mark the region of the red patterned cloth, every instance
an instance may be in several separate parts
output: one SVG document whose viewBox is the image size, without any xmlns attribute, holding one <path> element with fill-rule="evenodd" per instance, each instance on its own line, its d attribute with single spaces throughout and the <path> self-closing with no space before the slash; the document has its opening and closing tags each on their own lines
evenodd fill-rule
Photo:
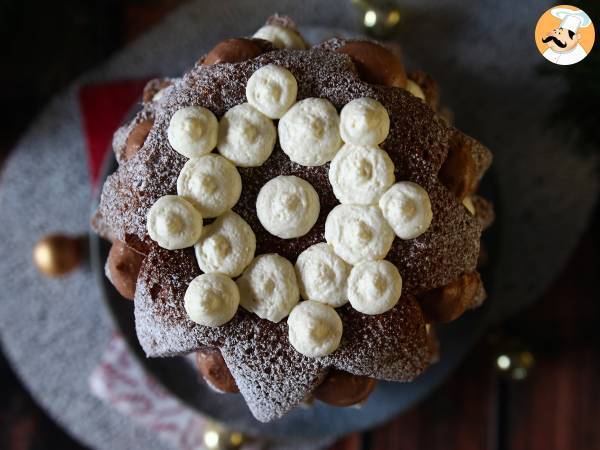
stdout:
<svg viewBox="0 0 600 450">
<path fill-rule="evenodd" d="M 120 335 L 115 335 L 105 352 L 98 366 L 92 373 L 89 380 L 90 387 L 93 394 L 125 416 L 130 418 L 140 425 L 157 432 L 161 438 L 173 447 L 183 450 L 197 450 L 204 449 L 203 434 L 205 427 L 209 421 L 197 414 L 163 389 L 152 376 L 145 373 L 143 367 L 131 353 L 124 339 Z"/>
</svg>

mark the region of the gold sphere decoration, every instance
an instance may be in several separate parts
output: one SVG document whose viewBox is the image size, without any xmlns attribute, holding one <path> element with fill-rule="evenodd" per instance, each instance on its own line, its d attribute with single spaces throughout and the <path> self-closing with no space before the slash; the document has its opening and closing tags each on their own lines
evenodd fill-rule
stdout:
<svg viewBox="0 0 600 450">
<path fill-rule="evenodd" d="M 497 370 L 502 374 L 515 381 L 521 381 L 528 377 L 535 364 L 535 360 L 533 354 L 527 350 L 501 352 L 496 356 L 495 363 Z"/>
<path fill-rule="evenodd" d="M 362 14 L 362 25 L 365 31 L 369 34 L 380 37 L 384 37 L 395 31 L 400 21 L 401 17 L 400 11 L 392 1 L 386 0 L 350 0 L 359 9 Z"/>
<path fill-rule="evenodd" d="M 52 234 L 44 237 L 35 244 L 33 251 L 33 257 L 34 263 L 40 272 L 48 276 L 55 277 L 64 275 L 70 272 L 80 265 L 83 259 L 84 254 L 82 240 L 76 237 L 71 237 L 60 234 Z"/>
<path fill-rule="evenodd" d="M 203 437 L 204 444 L 207 450 L 236 450 L 240 448 L 246 440 L 244 435 L 239 432 L 227 429 L 222 425 L 215 422 L 210 422 L 205 427 Z"/>
<path fill-rule="evenodd" d="M 520 381 L 527 378 L 535 366 L 535 358 L 533 354 L 527 347 L 523 341 L 515 337 L 508 336 L 501 331 L 490 335 L 490 340 L 493 350 L 493 363 L 496 370 L 501 376 L 513 381 Z"/>
</svg>

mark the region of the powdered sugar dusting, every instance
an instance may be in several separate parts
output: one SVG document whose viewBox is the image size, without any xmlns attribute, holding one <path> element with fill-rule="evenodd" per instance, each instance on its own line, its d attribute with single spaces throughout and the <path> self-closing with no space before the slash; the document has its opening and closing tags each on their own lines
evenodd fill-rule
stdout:
<svg viewBox="0 0 600 450">
<path fill-rule="evenodd" d="M 192 352 L 203 346 L 219 347 L 246 401 L 257 418 L 266 421 L 279 417 L 300 403 L 321 381 L 331 366 L 356 374 L 391 380 L 408 381 L 427 367 L 431 358 L 422 314 L 414 295 L 450 282 L 462 273 L 475 270 L 482 226 L 437 179 L 437 173 L 447 155 L 450 137 L 454 131 L 427 105 L 403 89 L 370 85 L 361 81 L 349 56 L 331 51 L 345 42 L 336 38 L 310 50 L 273 50 L 271 46 L 261 41 L 267 52 L 252 60 L 235 64 L 197 65 L 166 89 L 160 101 L 146 104 L 133 122 L 153 117 L 154 124 L 142 148 L 125 163 L 120 156 L 130 124 L 118 131 L 113 142 L 121 167 L 106 180 L 94 226 L 103 236 L 121 240 L 147 255 L 138 278 L 135 302 L 136 327 L 139 339 L 148 356 L 167 356 Z M 183 307 L 183 297 L 188 284 L 200 272 L 191 249 L 167 252 L 150 240 L 146 232 L 146 214 L 154 202 L 163 195 L 175 194 L 177 177 L 186 159 L 171 148 L 166 135 L 169 120 L 176 110 L 185 106 L 205 106 L 219 118 L 230 108 L 245 101 L 246 81 L 257 68 L 270 63 L 281 65 L 291 71 L 298 81 L 298 99 L 313 97 L 327 98 L 339 111 L 347 102 L 360 97 L 371 97 L 382 103 L 389 113 L 391 123 L 389 136 L 382 145 L 394 162 L 396 179 L 417 182 L 430 194 L 434 218 L 430 229 L 418 238 L 406 241 L 395 239 L 387 258 L 398 266 L 404 280 L 403 297 L 393 309 L 381 315 L 365 316 L 346 306 L 338 309 L 344 325 L 342 343 L 337 351 L 324 358 L 310 359 L 297 352 L 289 345 L 285 320 L 276 324 L 259 318 L 240 309 L 231 321 L 219 328 L 202 327 L 189 320 Z M 329 164 L 317 167 L 304 167 L 290 161 L 277 144 L 270 158 L 259 168 L 239 168 L 243 184 L 242 195 L 234 210 L 250 224 L 257 237 L 257 254 L 276 252 L 293 262 L 304 249 L 324 240 L 324 222 L 329 211 L 338 204 L 328 180 Z M 295 175 L 308 181 L 319 193 L 321 212 L 315 226 L 302 238 L 283 240 L 272 235 L 263 228 L 256 215 L 256 196 L 265 182 L 279 175 Z M 480 146 L 471 145 L 481 175 L 489 164 L 490 156 Z"/>
</svg>

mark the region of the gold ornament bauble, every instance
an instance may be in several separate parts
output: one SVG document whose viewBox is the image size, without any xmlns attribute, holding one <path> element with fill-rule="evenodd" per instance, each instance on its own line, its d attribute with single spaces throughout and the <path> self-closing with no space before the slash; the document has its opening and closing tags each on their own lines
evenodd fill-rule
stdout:
<svg viewBox="0 0 600 450">
<path fill-rule="evenodd" d="M 214 422 L 210 422 L 205 427 L 203 437 L 204 444 L 207 450 L 236 450 L 240 448 L 245 441 L 245 437 L 242 433 L 227 429 L 227 428 L 220 424 Z"/>
<path fill-rule="evenodd" d="M 492 336 L 491 341 L 493 346 L 494 356 L 494 364 L 495 368 L 500 375 L 513 381 L 521 381 L 528 377 L 535 365 L 535 357 L 523 341 L 515 337 L 508 336 L 501 332 Z"/>
<path fill-rule="evenodd" d="M 36 266 L 43 274 L 54 277 L 64 275 L 70 272 L 79 266 L 82 262 L 84 253 L 83 248 L 84 246 L 81 238 L 68 236 L 59 234 L 52 234 L 44 237 L 37 242 L 33 250 L 33 259 Z"/>
<path fill-rule="evenodd" d="M 364 29 L 368 34 L 379 37 L 384 37 L 390 35 L 396 30 L 401 18 L 400 11 L 392 1 L 384 0 L 350 0 L 359 9 L 362 16 L 362 25 Z"/>
</svg>

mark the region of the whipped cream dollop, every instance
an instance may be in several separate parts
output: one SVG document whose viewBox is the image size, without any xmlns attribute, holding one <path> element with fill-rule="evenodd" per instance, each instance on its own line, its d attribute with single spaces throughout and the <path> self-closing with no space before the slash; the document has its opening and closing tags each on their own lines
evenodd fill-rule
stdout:
<svg viewBox="0 0 600 450">
<path fill-rule="evenodd" d="M 344 142 L 359 145 L 376 146 L 385 140 L 389 133 L 390 125 L 390 121 L 388 113 L 384 106 L 378 101 L 374 99 L 366 97 L 362 97 L 351 101 L 342 108 L 340 115 L 340 130 L 341 136 Z"/>
<path fill-rule="evenodd" d="M 218 128 L 218 123 L 216 118 L 212 112 L 204 107 L 196 106 L 190 106 L 177 110 L 171 117 L 167 132 L 168 141 L 173 149 L 184 156 L 191 158 L 210 153 L 216 146 L 217 142 Z"/>
<path fill-rule="evenodd" d="M 203 326 L 216 327 L 223 325 L 232 319 L 236 313 L 239 303 L 240 298 L 238 288 L 234 281 L 230 278 L 222 274 L 216 273 L 203 274 L 193 279 L 189 285 L 184 296 L 184 307 L 190 319 L 194 322 Z"/>
<path fill-rule="evenodd" d="M 417 97 L 424 101 L 426 100 L 425 94 L 420 86 L 412 80 L 408 79 L 407 82 L 406 86 L 406 90 L 416 97 Z"/>
<path fill-rule="evenodd" d="M 394 233 L 376 206 L 366 205 L 352 205 L 342 204 L 333 208 L 326 219 L 325 228 L 325 239 L 333 248 L 336 254 L 348 263 L 354 265 L 366 260 L 377 260 L 385 258 L 391 247 L 394 237 Z"/>
<path fill-rule="evenodd" d="M 472 197 L 468 194 L 462 201 L 463 206 L 468 210 L 471 215 L 475 216 L 476 214 L 476 210 Z"/>
<path fill-rule="evenodd" d="M 160 89 L 154 94 L 151 101 L 157 103 L 162 101 L 165 97 L 165 93 L 167 89 L 170 86 L 166 86 L 166 87 Z"/>
<path fill-rule="evenodd" d="M 327 304 L 333 307 L 338 307 L 347 303 L 347 281 L 351 268 L 346 262 L 336 255 L 332 247 L 326 243 L 319 243 L 311 246 L 302 252 L 298 257 L 295 265 L 301 296 L 307 300 L 311 300 Z"/>
<path fill-rule="evenodd" d="M 299 291 L 294 268 L 290 261 L 277 254 L 264 254 L 255 258 L 240 278 L 236 280 L 240 293 L 240 303 L 242 307 L 264 319 L 277 323 L 286 317 L 299 300 Z"/>
<path fill-rule="evenodd" d="M 253 260 L 256 247 L 256 237 L 249 224 L 241 217 L 233 211 L 227 211 L 211 224 L 204 227 L 201 237 L 195 245 L 195 253 L 198 265 L 203 272 L 208 273 L 217 272 L 232 277 L 237 277 Z"/>
<path fill-rule="evenodd" d="M 208 154 L 199 157 L 190 159 L 183 167 L 177 179 L 177 193 L 195 206 L 201 213 L 204 218 L 215 218 L 234 206 L 239 199 L 242 188 L 241 178 L 235 166 L 223 157 L 215 154 Z"/>
<path fill-rule="evenodd" d="M 343 331 L 343 325 L 340 317 L 337 313 L 331 306 L 321 303 L 309 300 L 300 303 L 293 308 L 287 321 L 288 327 L 288 337 L 291 344 L 298 352 L 308 357 L 314 358 L 325 356 L 334 352 L 339 346 Z"/>
<path fill-rule="evenodd" d="M 339 116 L 333 104 L 326 99 L 318 98 L 308 98 L 298 102 L 291 107 L 279 121 L 278 128 L 280 144 L 283 150 L 293 162 L 306 166 L 319 166 L 331 161 L 341 146 L 342 142 L 339 130 Z"/>
<path fill-rule="evenodd" d="M 294 103 L 296 99 L 298 87 L 296 79 L 290 71 L 283 67 L 272 64 L 268 64 L 255 71 L 250 77 L 246 86 L 246 95 L 248 103 L 271 119 L 280 119 Z"/>
<path fill-rule="evenodd" d="M 270 119 L 248 103 L 243 103 L 228 110 L 219 122 L 218 152 L 237 166 L 244 167 L 256 167 L 261 165 L 268 159 L 272 152 L 276 141 L 277 134 L 275 126 Z"/>
<path fill-rule="evenodd" d="M 320 204 L 318 194 L 309 182 L 295 176 L 279 176 L 268 181 L 259 191 L 256 204 L 257 214 L 260 222 L 269 233 L 284 239 L 299 237 L 307 233 L 317 221 L 320 209 Z"/>
<path fill-rule="evenodd" d="M 160 247 L 170 250 L 175 250 L 190 247 L 196 243 L 202 233 L 203 225 L 203 219 L 201 213 L 189 202 L 183 198 L 175 195 L 167 195 L 158 199 L 152 206 L 148 212 L 147 217 L 147 231 L 151 239 L 155 241 Z"/>
<path fill-rule="evenodd" d="M 252 37 L 266 40 L 272 43 L 276 47 L 282 49 L 306 49 L 306 44 L 300 35 L 295 30 L 285 27 L 273 24 L 267 24 L 256 31 Z"/>
<path fill-rule="evenodd" d="M 352 268 L 348 281 L 348 298 L 351 305 L 354 309 L 364 314 L 372 315 L 383 313 L 393 308 L 397 303 L 400 298 L 402 290 L 402 279 L 395 265 L 385 260 L 369 261 L 360 263 Z"/>
<path fill-rule="evenodd" d="M 376 203 L 379 198 L 395 181 L 394 172 L 394 165 L 388 154 L 377 146 L 369 146 L 349 144 L 345 144 L 335 156 L 330 166 L 329 173 L 329 180 L 335 196 L 341 203 L 366 205 Z"/>
<path fill-rule="evenodd" d="M 417 184 L 412 182 L 404 181 L 395 184 L 386 191 L 381 197 L 379 201 L 379 206 L 385 218 L 394 231 L 395 234 L 402 239 L 413 239 L 424 233 L 430 226 L 433 216 L 430 199 L 427 191 Z"/>
</svg>

